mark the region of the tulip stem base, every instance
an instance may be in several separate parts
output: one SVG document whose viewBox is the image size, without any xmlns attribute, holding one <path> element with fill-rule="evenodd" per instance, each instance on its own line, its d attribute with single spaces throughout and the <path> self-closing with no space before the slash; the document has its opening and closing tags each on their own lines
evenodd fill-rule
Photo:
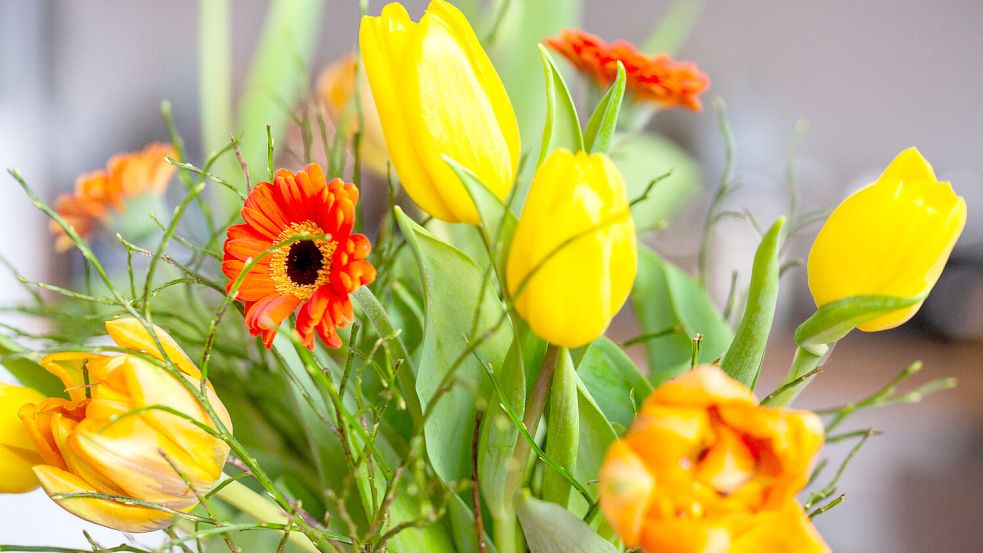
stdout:
<svg viewBox="0 0 983 553">
<path fill-rule="evenodd" d="M 233 481 L 220 489 L 216 494 L 218 498 L 260 522 L 283 524 L 288 523 L 289 518 L 274 502 L 249 488 L 238 481 Z M 309 553 L 319 553 L 319 549 L 301 531 L 295 531 L 290 533 L 288 540 L 301 549 Z"/>
<path fill-rule="evenodd" d="M 792 403 L 796 398 L 814 378 L 816 370 L 827 357 L 832 348 L 824 345 L 806 347 L 800 346 L 796 349 L 792 364 L 777 392 L 767 397 L 763 403 L 773 406 L 786 407 Z"/>
</svg>

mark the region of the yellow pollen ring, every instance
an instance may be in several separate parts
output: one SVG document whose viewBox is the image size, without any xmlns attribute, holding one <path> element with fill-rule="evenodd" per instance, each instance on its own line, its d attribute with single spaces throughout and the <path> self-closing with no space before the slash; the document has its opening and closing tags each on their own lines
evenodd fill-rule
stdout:
<svg viewBox="0 0 983 553">
<path fill-rule="evenodd" d="M 287 262 L 292 246 L 300 241 L 285 245 L 272 254 L 272 259 L 270 263 L 269 276 L 273 282 L 277 293 L 283 295 L 291 295 L 302 301 L 309 299 L 318 288 L 328 283 L 330 275 L 332 257 L 337 247 L 337 241 L 323 240 L 312 240 L 323 256 L 323 264 L 318 272 L 316 281 L 309 284 L 300 284 L 293 281 L 289 276 Z M 312 221 L 306 221 L 299 223 L 293 223 L 279 235 L 274 243 L 280 243 L 297 235 L 305 233 L 314 236 L 320 236 L 325 234 L 323 230 Z"/>
</svg>

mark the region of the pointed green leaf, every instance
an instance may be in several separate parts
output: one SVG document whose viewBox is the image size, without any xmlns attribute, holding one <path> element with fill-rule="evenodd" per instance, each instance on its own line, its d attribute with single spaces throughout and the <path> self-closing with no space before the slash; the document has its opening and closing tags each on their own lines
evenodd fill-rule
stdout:
<svg viewBox="0 0 983 553">
<path fill-rule="evenodd" d="M 616 79 L 597 106 L 588 123 L 584 133 L 584 141 L 586 149 L 591 153 L 607 151 L 617 127 L 618 118 L 625 93 L 626 75 L 624 65 L 618 60 L 618 71 Z"/>
<path fill-rule="evenodd" d="M 546 453 L 549 458 L 572 472 L 576 462 L 579 442 L 579 434 L 578 377 L 567 349 L 563 348 L 555 368 L 550 393 L 547 429 Z M 553 502 L 563 507 L 567 506 L 572 484 L 554 470 L 546 470 L 544 474 L 542 496 L 544 500 Z"/>
<path fill-rule="evenodd" d="M 64 384 L 57 378 L 29 357 L 28 352 L 7 336 L 0 336 L 0 355 L 4 356 L 3 367 L 23 385 L 34 389 L 49 397 L 66 397 Z"/>
<path fill-rule="evenodd" d="M 448 163 L 458 176 L 476 206 L 481 222 L 481 229 L 489 243 L 496 250 L 494 256 L 500 272 L 504 275 L 505 263 L 517 223 L 516 215 L 504 204 L 469 170 L 445 155 L 444 160 Z"/>
<path fill-rule="evenodd" d="M 518 501 L 517 510 L 520 522 L 531 553 L 617 553 L 618 549 L 596 533 L 585 523 L 565 509 L 553 503 L 543 501 L 533 498 L 527 490 Z"/>
<path fill-rule="evenodd" d="M 633 307 L 643 332 L 654 333 L 677 327 L 681 330 L 645 342 L 649 365 L 650 380 L 657 385 L 677 375 L 689 366 L 691 357 L 691 338 L 698 333 L 703 335 L 700 351 L 700 363 L 712 362 L 724 353 L 733 339 L 733 333 L 701 286 L 692 277 L 645 246 L 640 245 L 638 274 L 631 297 Z"/>
<path fill-rule="evenodd" d="M 575 478 L 581 482 L 591 482 L 597 479 L 603 459 L 609 447 L 618 437 L 614 429 L 583 382 L 578 381 L 578 402 L 580 435 L 576 466 L 574 472 Z M 597 486 L 587 486 L 595 500 L 597 496 Z M 582 504 L 580 512 L 586 513 L 587 504 Z M 581 499 L 576 493 L 573 497 Z"/>
<path fill-rule="evenodd" d="M 537 166 L 541 164 L 552 150 L 559 148 L 565 148 L 574 152 L 584 150 L 583 138 L 577 113 L 569 90 L 552 57 L 546 48 L 540 44 L 539 48 L 543 64 L 546 82 L 546 119 Z"/>
<path fill-rule="evenodd" d="M 899 297 L 876 295 L 858 295 L 831 302 L 822 306 L 808 319 L 797 328 L 795 335 L 796 343 L 803 347 L 832 343 L 839 340 L 859 325 L 884 315 L 922 302 L 926 296 Z"/>
<path fill-rule="evenodd" d="M 774 317 L 778 296 L 780 265 L 780 252 L 782 241 L 782 229 L 786 218 L 782 217 L 776 221 L 763 238 L 755 254 L 748 296 L 744 313 L 736 331 L 735 337 L 722 361 L 721 367 L 725 372 L 752 389 L 757 380 Z"/>
<path fill-rule="evenodd" d="M 631 424 L 642 402 L 652 390 L 652 386 L 622 349 L 606 337 L 601 337 L 593 342 L 587 349 L 577 368 L 578 374 L 608 420 L 625 428 Z"/>
</svg>

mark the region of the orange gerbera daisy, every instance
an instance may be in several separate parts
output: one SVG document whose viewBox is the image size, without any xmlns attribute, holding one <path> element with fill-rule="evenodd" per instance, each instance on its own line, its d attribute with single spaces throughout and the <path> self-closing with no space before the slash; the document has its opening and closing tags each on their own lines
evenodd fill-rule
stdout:
<svg viewBox="0 0 983 553">
<path fill-rule="evenodd" d="M 315 332 L 328 347 L 337 348 L 342 344 L 335 330 L 346 326 L 354 315 L 349 294 L 375 280 L 375 269 L 366 259 L 372 247 L 366 235 L 352 233 L 355 207 L 358 201 L 358 189 L 338 178 L 327 183 L 320 165 L 312 164 L 296 174 L 282 168 L 277 172 L 273 183 L 263 182 L 255 186 L 246 200 L 241 212 L 245 223 L 229 227 L 224 248 L 223 272 L 230 280 L 226 288 L 229 294 L 250 260 L 258 259 L 248 270 L 236 292 L 236 298 L 245 303 L 245 322 L 253 336 L 262 334 L 265 345 L 270 348 L 281 322 L 300 306 L 295 326 L 304 344 L 313 350 Z M 298 240 L 282 246 L 271 254 L 263 254 L 276 245 L 304 233 L 316 238 Z"/>
<path fill-rule="evenodd" d="M 569 29 L 562 32 L 560 36 L 548 38 L 546 43 L 551 49 L 565 57 L 580 71 L 589 75 L 602 87 L 610 86 L 617 77 L 617 62 L 621 61 L 625 68 L 627 80 L 626 87 L 636 99 L 650 101 L 665 107 L 682 106 L 698 112 L 702 107 L 699 97 L 709 86 L 710 80 L 694 63 L 677 61 L 666 54 L 647 56 L 643 54 L 630 42 L 619 40 L 610 44 L 596 36 L 578 29 Z"/>
<path fill-rule="evenodd" d="M 82 238 L 90 235 L 98 222 L 103 220 L 114 210 L 119 211 L 124 208 L 124 200 L 147 192 L 162 195 L 177 168 L 166 162 L 166 157 L 177 158 L 177 151 L 169 144 L 152 143 L 141 151 L 118 154 L 109 159 L 106 168 L 81 175 L 77 178 L 74 192 L 58 196 L 55 205 L 56 212 L 71 225 Z M 73 242 L 57 222 L 51 221 L 50 228 L 56 235 L 56 249 L 61 252 L 71 248 Z"/>
</svg>

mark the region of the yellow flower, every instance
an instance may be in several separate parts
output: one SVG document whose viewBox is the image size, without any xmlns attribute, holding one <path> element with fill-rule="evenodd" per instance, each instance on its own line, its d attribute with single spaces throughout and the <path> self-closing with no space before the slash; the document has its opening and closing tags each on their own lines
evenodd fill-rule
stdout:
<svg viewBox="0 0 983 553">
<path fill-rule="evenodd" d="M 44 462 L 33 469 L 44 490 L 63 508 L 88 521 L 126 532 L 147 532 L 168 525 L 173 515 L 147 506 L 126 504 L 105 498 L 81 497 L 57 498 L 58 494 L 92 493 L 132 498 L 186 512 L 197 505 L 196 493 L 205 494 L 220 477 L 230 449 L 226 444 L 186 419 L 159 409 L 133 411 L 152 406 L 163 406 L 182 413 L 200 423 L 214 428 L 203 406 L 170 372 L 136 355 L 107 355 L 69 352 L 47 355 L 40 364 L 62 380 L 71 399 L 49 398 L 22 406 L 19 416 Z M 106 322 L 107 331 L 118 346 L 163 359 L 150 334 L 135 318 Z M 168 356 L 186 379 L 198 387 L 201 375 L 188 356 L 163 330 L 153 327 Z M 224 407 L 208 386 L 209 402 L 228 429 L 232 427 Z M 191 490 L 185 479 L 195 487 Z"/>
<path fill-rule="evenodd" d="M 832 213 L 818 234 L 808 258 L 808 276 L 810 289 L 818 306 L 848 297 L 868 294 L 904 297 L 927 295 L 937 280 L 965 224 L 966 206 L 962 197 L 956 195 L 948 182 L 939 182 L 931 166 L 914 147 L 900 153 L 875 182 L 849 196 Z M 877 331 L 897 327 L 912 317 L 920 307 L 920 303 L 886 314 L 859 326 L 863 331 Z"/>
<path fill-rule="evenodd" d="M 611 445 L 600 471 L 600 507 L 627 546 L 640 548 L 649 553 L 825 553 L 829 550 L 794 497 L 808 482 L 811 464 L 824 443 L 823 425 L 814 413 L 759 406 L 751 392 L 716 366 L 700 366 L 661 386 L 648 397 L 627 436 Z"/>
<path fill-rule="evenodd" d="M 31 388 L 16 386 L 0 383 L 0 493 L 21 493 L 29 491 L 37 487 L 39 483 L 32 470 L 33 466 L 43 462 L 21 422 L 17 414 L 24 404 L 42 401 L 45 397 Z"/>
<path fill-rule="evenodd" d="M 318 78 L 317 87 L 319 99 L 328 111 L 328 115 L 341 132 L 350 140 L 358 129 L 359 120 L 355 110 L 355 90 L 356 56 L 350 53 L 343 56 L 323 69 Z M 381 124 L 364 71 L 359 73 L 359 102 L 362 113 L 363 130 L 360 143 L 360 159 L 365 166 L 380 175 L 385 176 L 387 172 L 387 153 Z"/>
<path fill-rule="evenodd" d="M 458 9 L 443 0 L 433 0 L 419 23 L 411 21 L 404 7 L 396 2 L 386 5 L 378 17 L 363 17 L 360 33 L 362 55 L 393 166 L 408 194 L 425 212 L 448 222 L 479 223 L 478 214 L 464 186 L 441 156 L 446 155 L 472 171 L 499 198 L 504 200 L 512 187 L 519 160 L 519 135 L 517 121 L 503 84 L 466 19 Z"/>
<path fill-rule="evenodd" d="M 517 310 L 537 335 L 556 345 L 574 347 L 588 343 L 602 334 L 626 300 L 636 276 L 637 262 L 635 227 L 629 211 L 624 180 L 610 158 L 602 154 L 573 153 L 561 149 L 553 152 L 536 172 L 515 233 L 508 259 L 507 282 Z"/>
</svg>

